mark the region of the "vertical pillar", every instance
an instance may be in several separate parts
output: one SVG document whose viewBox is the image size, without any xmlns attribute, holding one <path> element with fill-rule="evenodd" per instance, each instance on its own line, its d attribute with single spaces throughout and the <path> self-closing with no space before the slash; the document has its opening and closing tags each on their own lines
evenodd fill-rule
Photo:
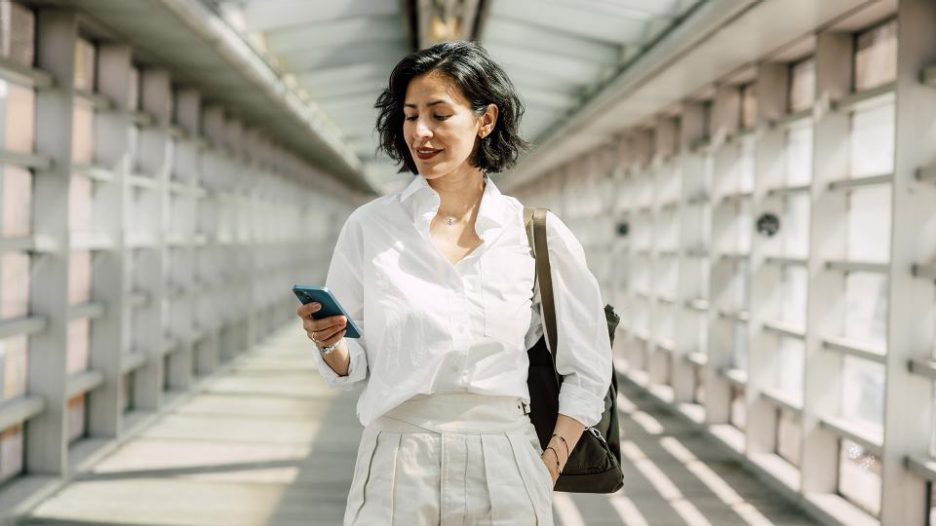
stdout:
<svg viewBox="0 0 936 526">
<path fill-rule="evenodd" d="M 127 188 L 125 177 L 130 167 L 130 131 L 131 49 L 124 45 L 103 45 L 98 48 L 98 91 L 115 104 L 115 111 L 99 112 L 95 118 L 95 161 L 115 173 L 114 184 L 101 185 L 97 190 L 92 208 L 94 229 L 107 235 L 113 242 L 111 249 L 94 253 L 92 273 L 92 297 L 108 305 L 101 317 L 95 320 L 90 342 L 90 367 L 103 373 L 104 381 L 89 398 L 88 425 L 90 435 L 115 437 L 119 432 L 123 405 L 121 361 L 127 339 L 130 278 L 126 265 L 125 232 L 126 219 L 125 206 Z"/>
<path fill-rule="evenodd" d="M 929 513 L 926 482 L 908 471 L 905 461 L 907 454 L 920 455 L 928 450 L 933 418 L 933 380 L 909 374 L 907 363 L 914 359 L 932 359 L 933 343 L 936 339 L 936 308 L 933 304 L 933 285 L 925 286 L 908 271 L 916 263 L 936 261 L 936 186 L 930 181 L 919 181 L 914 178 L 917 169 L 936 163 L 936 94 L 917 80 L 923 68 L 936 64 L 936 4 L 928 0 L 900 0 L 897 13 L 898 43 L 896 89 L 896 153 L 892 195 L 891 263 L 889 273 L 888 320 L 881 513 L 881 524 L 924 524 Z"/>
<path fill-rule="evenodd" d="M 764 330 L 764 323 L 776 315 L 771 310 L 773 297 L 780 284 L 780 268 L 767 262 L 768 239 L 756 233 L 752 235 L 750 266 L 750 319 L 747 332 L 749 353 L 748 382 L 746 393 L 748 424 L 746 431 L 746 449 L 750 456 L 774 452 L 776 448 L 777 424 L 777 408 L 762 396 L 763 391 L 773 385 L 779 342 L 777 336 Z M 754 222 L 764 213 L 780 214 L 777 202 L 768 200 L 768 190 L 782 186 L 784 173 L 784 130 L 771 127 L 771 122 L 785 114 L 787 92 L 788 72 L 787 65 L 782 63 L 761 63 L 757 69 L 756 87 L 758 91 L 755 157 L 755 172 L 751 211 Z"/>
<path fill-rule="evenodd" d="M 700 351 L 697 345 L 699 328 L 695 322 L 695 317 L 687 303 L 703 296 L 698 268 L 690 264 L 688 250 L 699 247 L 690 245 L 690 239 L 694 243 L 698 236 L 700 227 L 687 212 L 687 203 L 698 191 L 698 181 L 702 180 L 703 164 L 699 152 L 693 151 L 693 146 L 705 138 L 706 134 L 705 108 L 700 103 L 686 103 L 682 109 L 679 141 L 681 189 L 678 211 L 679 217 L 680 243 L 677 284 L 677 307 L 676 330 L 674 345 L 673 376 L 674 402 L 678 404 L 692 402 L 695 385 L 695 368 L 687 359 L 689 354 Z"/>
<path fill-rule="evenodd" d="M 822 337 L 837 334 L 844 318 L 842 296 L 845 289 L 845 274 L 826 268 L 826 261 L 846 259 L 847 238 L 841 234 L 842 222 L 847 216 L 847 195 L 843 192 L 830 192 L 829 182 L 846 178 L 848 171 L 847 148 L 842 147 L 849 130 L 849 118 L 846 113 L 826 111 L 832 102 L 848 94 L 851 84 L 852 36 L 846 33 L 820 32 L 816 47 L 816 105 L 814 125 L 813 168 L 810 243 L 808 270 L 807 323 L 805 344 L 804 401 L 803 405 L 802 487 L 804 493 L 830 493 L 836 491 L 838 472 L 838 437 L 820 425 L 822 417 L 838 415 L 840 406 L 842 357 L 823 349 Z"/>
<path fill-rule="evenodd" d="M 25 471 L 35 474 L 62 475 L 66 469 L 67 441 L 65 419 L 66 395 L 66 353 L 68 314 L 69 252 L 70 240 L 68 220 L 75 68 L 74 60 L 77 35 L 77 22 L 75 13 L 50 9 L 37 12 L 37 66 L 53 75 L 55 83 L 37 92 L 36 152 L 52 159 L 51 166 L 35 172 L 33 217 L 34 233 L 54 240 L 57 250 L 34 256 L 30 296 L 30 312 L 47 320 L 47 330 L 30 338 L 30 365 L 28 375 L 28 393 L 44 397 L 45 405 L 44 411 L 27 422 L 25 432 L 26 439 Z"/>
</svg>

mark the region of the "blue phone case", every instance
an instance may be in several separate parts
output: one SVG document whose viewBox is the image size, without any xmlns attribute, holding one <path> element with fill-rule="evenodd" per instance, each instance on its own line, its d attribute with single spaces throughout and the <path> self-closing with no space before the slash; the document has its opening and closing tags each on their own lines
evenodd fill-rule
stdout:
<svg viewBox="0 0 936 526">
<path fill-rule="evenodd" d="M 320 304 L 322 308 L 312 315 L 316 319 L 338 315 L 343 315 L 347 320 L 346 331 L 345 336 L 351 338 L 361 338 L 361 331 L 352 318 L 343 308 L 327 287 L 295 285 L 292 290 L 302 304 L 307 304 L 312 302 L 316 302 Z"/>
</svg>

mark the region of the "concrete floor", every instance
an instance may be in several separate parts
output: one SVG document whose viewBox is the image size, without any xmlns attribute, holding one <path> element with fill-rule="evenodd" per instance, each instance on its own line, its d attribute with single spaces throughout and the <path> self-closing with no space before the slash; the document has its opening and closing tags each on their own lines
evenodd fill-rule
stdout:
<svg viewBox="0 0 936 526">
<path fill-rule="evenodd" d="M 196 392 L 117 448 L 19 522 L 30 525 L 54 524 L 232 526 L 340 525 L 361 429 L 353 413 L 357 392 L 334 392 L 324 386 L 307 355 L 312 349 L 298 327 L 291 324 L 236 361 L 231 369 L 202 383 Z M 556 523 L 565 526 L 601 524 L 655 525 L 814 524 L 797 509 L 764 486 L 718 449 L 675 417 L 622 383 L 623 451 L 626 482 L 622 491 L 612 495 L 554 494 Z"/>
</svg>

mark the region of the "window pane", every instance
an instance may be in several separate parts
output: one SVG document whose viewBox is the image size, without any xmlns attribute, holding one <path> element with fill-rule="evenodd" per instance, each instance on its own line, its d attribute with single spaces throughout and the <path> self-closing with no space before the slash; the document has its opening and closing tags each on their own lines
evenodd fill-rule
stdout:
<svg viewBox="0 0 936 526">
<path fill-rule="evenodd" d="M 857 424 L 863 425 L 873 430 L 877 430 L 883 425 L 883 414 L 884 382 L 885 378 L 883 365 L 845 355 L 843 359 L 842 394 L 841 399 L 842 417 Z"/>
<path fill-rule="evenodd" d="M 756 125 L 757 111 L 757 95 L 756 84 L 750 83 L 741 88 L 741 123 L 743 129 L 751 129 Z"/>
<path fill-rule="evenodd" d="M 0 79 L 0 107 L 3 111 L 2 115 L 3 121 L 3 149 L 16 152 L 26 153 L 34 151 L 35 131 L 35 93 L 32 89 Z"/>
<path fill-rule="evenodd" d="M 881 184 L 854 189 L 849 192 L 848 203 L 848 259 L 858 261 L 881 262 L 888 262 L 890 255 L 891 204 L 891 184 Z"/>
<path fill-rule="evenodd" d="M 789 105 L 791 112 L 797 112 L 809 108 L 813 103 L 815 92 L 815 63 L 814 59 L 810 58 L 791 65 L 790 72 Z"/>
<path fill-rule="evenodd" d="M 881 474 L 881 463 L 879 458 L 869 453 L 860 446 L 848 440 L 842 439 L 840 443 L 839 491 L 843 496 L 863 509 L 876 516 L 880 510 Z"/>
<path fill-rule="evenodd" d="M 5 319 L 22 317 L 27 315 L 29 310 L 30 263 L 30 256 L 25 253 L 7 253 L 0 256 L 0 318 Z"/>
<path fill-rule="evenodd" d="M 10 479 L 22 472 L 24 467 L 23 457 L 24 453 L 24 430 L 22 425 L 17 425 L 3 431 L 0 435 L 0 483 Z"/>
<path fill-rule="evenodd" d="M 872 88 L 895 80 L 896 76 L 897 43 L 896 30 L 897 26 L 896 22 L 890 22 L 878 27 L 859 34 L 856 39 L 855 66 L 855 90 L 859 91 Z"/>
<path fill-rule="evenodd" d="M 795 414 L 782 410 L 777 410 L 777 429 L 776 452 L 783 458 L 795 466 L 800 466 L 801 458 L 801 441 L 802 437 L 800 424 Z"/>
<path fill-rule="evenodd" d="M 731 388 L 730 423 L 736 427 L 743 430 L 746 426 L 746 414 L 745 393 L 743 389 L 735 388 Z"/>
<path fill-rule="evenodd" d="M 812 163 L 813 131 L 812 124 L 807 118 L 791 125 L 787 131 L 785 152 L 786 164 L 786 184 L 791 186 L 807 184 L 812 180 Z"/>
<path fill-rule="evenodd" d="M 85 417 L 86 395 L 79 395 L 69 400 L 67 404 L 67 419 L 68 439 L 69 443 L 73 442 L 85 435 Z"/>
<path fill-rule="evenodd" d="M 90 42 L 84 39 L 78 39 L 75 48 L 75 87 L 80 90 L 91 91 L 95 90 L 95 55 L 96 51 L 94 45 Z"/>
<path fill-rule="evenodd" d="M 90 179 L 86 177 L 78 175 L 72 175 L 71 179 L 69 201 L 69 229 L 71 233 L 79 232 L 83 233 L 90 232 L 91 228 L 91 209 L 93 185 Z"/>
<path fill-rule="evenodd" d="M 72 159 L 75 164 L 92 164 L 93 160 L 94 140 L 93 128 L 94 112 L 93 108 L 85 101 L 80 99 L 76 99 L 73 111 Z"/>
<path fill-rule="evenodd" d="M 19 336 L 0 341 L 0 379 L 0 401 L 13 399 L 25 394 L 27 386 L 27 374 L 28 360 L 27 349 L 28 341 L 26 336 Z"/>
<path fill-rule="evenodd" d="M 895 145 L 895 104 L 887 98 L 883 103 L 869 108 L 854 112 L 851 117 L 850 148 L 850 174 L 852 178 L 857 178 L 892 173 L 894 167 Z"/>
<path fill-rule="evenodd" d="M 90 331 L 90 321 L 87 319 L 81 319 L 70 322 L 68 326 L 67 359 L 67 374 L 76 373 L 87 370 L 89 365 Z"/>
<path fill-rule="evenodd" d="M 779 336 L 777 359 L 774 365 L 774 375 L 775 387 L 796 403 L 802 402 L 805 349 L 804 342 L 796 337 Z"/>
<path fill-rule="evenodd" d="M 27 170 L 12 166 L 0 166 L 2 173 L 2 202 L 0 206 L 2 210 L 2 219 L 0 219 L 0 234 L 4 237 L 25 237 L 31 233 L 32 207 L 32 174 Z"/>
<path fill-rule="evenodd" d="M 31 10 L 15 2 L 3 1 L 0 5 L 0 36 L 6 44 L 0 51 L 4 55 L 20 65 L 30 66 L 34 65 L 35 16 Z"/>
<path fill-rule="evenodd" d="M 804 257 L 808 256 L 810 211 L 810 199 L 808 194 L 793 194 L 784 199 L 784 214 L 780 228 L 783 241 L 783 254 L 790 257 Z"/>
<path fill-rule="evenodd" d="M 860 272 L 851 272 L 846 277 L 846 305 L 844 335 L 848 338 L 866 341 L 883 346 L 886 342 L 888 285 L 886 276 L 880 274 Z"/>
<path fill-rule="evenodd" d="M 747 371 L 748 366 L 748 354 L 747 323 L 741 322 L 734 322 L 733 344 L 732 353 L 732 364 L 734 368 Z"/>
<path fill-rule="evenodd" d="M 778 319 L 801 329 L 805 329 L 806 321 L 808 278 L 807 268 L 796 266 L 786 266 L 782 271 L 782 281 L 780 289 L 780 306 Z"/>
<path fill-rule="evenodd" d="M 75 251 L 70 254 L 69 265 L 69 305 L 81 304 L 90 301 L 91 293 L 91 252 L 87 251 Z"/>
</svg>

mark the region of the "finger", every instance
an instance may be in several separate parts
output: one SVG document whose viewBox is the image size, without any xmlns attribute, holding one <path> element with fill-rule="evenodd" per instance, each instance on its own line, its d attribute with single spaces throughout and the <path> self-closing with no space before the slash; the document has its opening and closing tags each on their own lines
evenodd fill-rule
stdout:
<svg viewBox="0 0 936 526">
<path fill-rule="evenodd" d="M 297 314 L 302 317 L 310 317 L 314 313 L 320 310 L 321 308 L 320 304 L 316 302 L 310 302 L 312 303 L 304 304 L 297 308 Z"/>
<path fill-rule="evenodd" d="M 310 319 L 310 325 L 314 331 L 323 331 L 334 328 L 346 326 L 346 320 L 344 316 L 340 315 L 337 315 L 319 319 Z"/>
<path fill-rule="evenodd" d="M 346 333 L 346 329 L 341 329 L 322 342 L 326 345 L 332 345 L 339 341 Z"/>
</svg>

